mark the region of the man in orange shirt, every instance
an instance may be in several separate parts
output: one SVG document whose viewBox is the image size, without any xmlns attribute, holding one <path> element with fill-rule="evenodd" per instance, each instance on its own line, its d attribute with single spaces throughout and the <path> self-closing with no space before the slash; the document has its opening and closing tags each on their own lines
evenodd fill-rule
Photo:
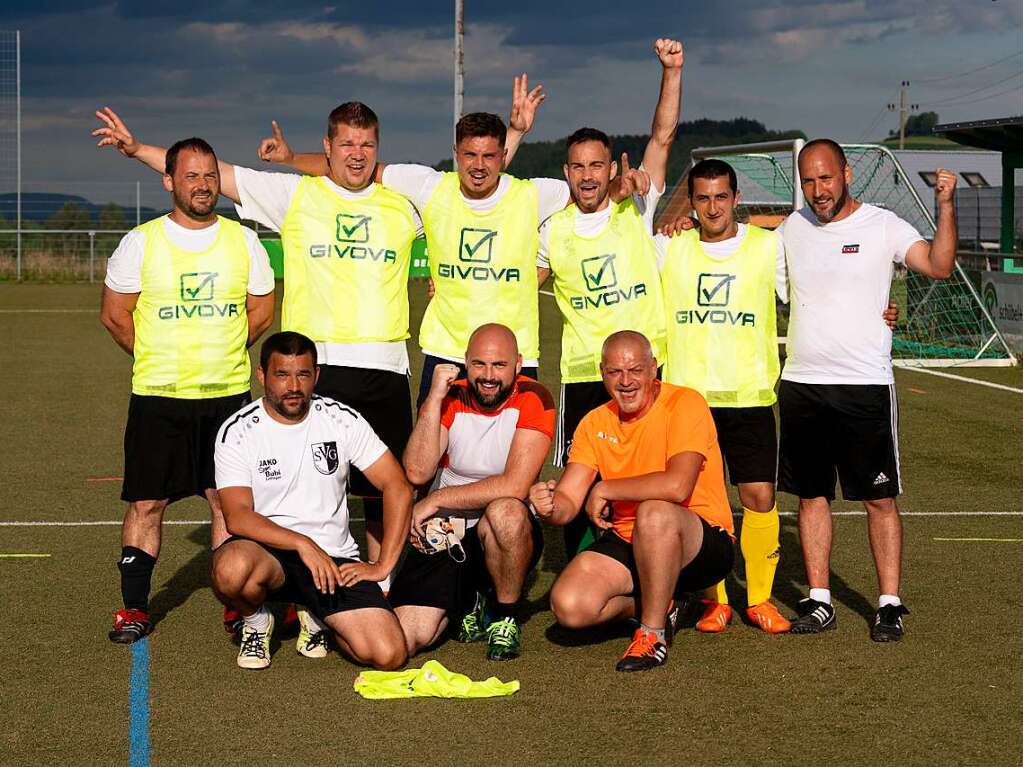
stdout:
<svg viewBox="0 0 1023 767">
<path fill-rule="evenodd" d="M 570 562 L 552 587 L 551 607 L 559 623 L 567 628 L 582 628 L 619 619 L 639 618 L 640 625 L 616 669 L 620 671 L 643 671 L 665 664 L 677 614 L 674 595 L 704 589 L 725 577 L 732 568 L 734 526 L 724 484 L 722 459 L 710 410 L 704 398 L 694 390 L 660 382 L 656 375 L 658 364 L 647 338 L 633 331 L 620 331 L 605 339 L 600 366 L 604 384 L 613 401 L 588 412 L 576 430 L 566 468 L 560 480 L 536 483 L 529 496 L 537 515 L 554 524 L 568 524 L 583 506 L 592 523 L 603 531 L 602 536 Z"/>
</svg>

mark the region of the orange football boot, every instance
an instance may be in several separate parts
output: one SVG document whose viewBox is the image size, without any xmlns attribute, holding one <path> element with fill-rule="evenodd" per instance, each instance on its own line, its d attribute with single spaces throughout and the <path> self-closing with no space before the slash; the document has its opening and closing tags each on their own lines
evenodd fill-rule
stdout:
<svg viewBox="0 0 1023 767">
<path fill-rule="evenodd" d="M 772 634 L 779 634 L 789 632 L 791 625 L 790 621 L 783 617 L 775 605 L 768 600 L 757 605 L 747 608 L 746 615 L 751 623 L 767 633 Z"/>
<path fill-rule="evenodd" d="M 726 604 L 722 604 L 711 600 L 704 599 L 700 601 L 704 604 L 704 611 L 701 617 L 694 626 L 697 630 L 704 633 L 721 633 L 731 621 L 732 611 L 730 606 Z"/>
</svg>

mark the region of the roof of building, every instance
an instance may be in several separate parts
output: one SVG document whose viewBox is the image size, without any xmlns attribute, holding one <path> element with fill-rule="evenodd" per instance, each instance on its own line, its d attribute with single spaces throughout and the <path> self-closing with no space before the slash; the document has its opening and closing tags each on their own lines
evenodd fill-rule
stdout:
<svg viewBox="0 0 1023 767">
<path fill-rule="evenodd" d="M 1023 151 L 1023 116 L 1018 116 L 977 121 L 941 124 L 934 127 L 933 132 L 963 145 L 1001 152 Z"/>
</svg>

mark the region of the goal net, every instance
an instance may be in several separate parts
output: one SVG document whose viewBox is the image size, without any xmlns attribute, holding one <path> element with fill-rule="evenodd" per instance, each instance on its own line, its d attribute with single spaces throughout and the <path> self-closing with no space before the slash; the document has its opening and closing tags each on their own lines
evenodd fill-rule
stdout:
<svg viewBox="0 0 1023 767">
<path fill-rule="evenodd" d="M 980 298 L 980 273 L 969 273 L 958 264 L 948 280 L 932 280 L 902 268 L 896 270 L 891 291 L 892 300 L 899 306 L 900 314 L 893 342 L 893 361 L 901 366 L 994 366 L 1015 364 L 1015 358 Z M 794 208 L 794 158 L 800 142 L 776 142 L 776 146 L 756 145 L 694 149 L 693 160 L 716 156 L 735 167 L 741 198 L 738 220 L 775 229 Z M 910 182 L 896 157 L 882 145 L 843 145 L 853 176 L 851 194 L 860 200 L 892 211 L 914 226 L 927 239 L 934 238 L 935 220 Z M 682 212 L 688 206 L 677 198 L 686 197 L 684 177 L 668 205 L 672 216 Z M 787 330 L 788 308 L 779 303 L 780 336 Z"/>
</svg>

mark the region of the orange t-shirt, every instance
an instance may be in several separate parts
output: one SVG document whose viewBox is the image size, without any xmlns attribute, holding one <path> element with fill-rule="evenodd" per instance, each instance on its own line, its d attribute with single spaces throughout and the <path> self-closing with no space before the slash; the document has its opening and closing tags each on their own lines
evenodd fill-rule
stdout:
<svg viewBox="0 0 1023 767">
<path fill-rule="evenodd" d="M 734 524 L 725 488 L 723 466 L 714 423 L 707 401 L 695 390 L 661 382 L 658 396 L 650 410 L 637 421 L 621 423 L 617 405 L 614 400 L 591 411 L 583 418 L 575 432 L 568 461 L 584 465 L 598 472 L 603 480 L 623 479 L 666 470 L 669 459 L 683 452 L 698 452 L 704 459 L 693 492 L 681 505 L 695 513 L 712 526 L 721 528 L 734 536 Z M 612 524 L 615 532 L 625 540 L 631 542 L 638 502 L 615 501 L 613 505 Z"/>
</svg>

